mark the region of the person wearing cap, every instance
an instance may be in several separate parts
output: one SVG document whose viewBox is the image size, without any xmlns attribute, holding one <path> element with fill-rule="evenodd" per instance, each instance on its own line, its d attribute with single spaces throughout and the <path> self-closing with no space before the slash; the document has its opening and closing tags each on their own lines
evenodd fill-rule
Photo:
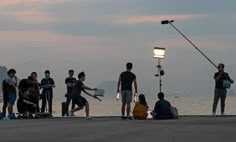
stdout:
<svg viewBox="0 0 236 142">
<path fill-rule="evenodd" d="M 53 94 L 53 88 L 55 87 L 55 83 L 54 81 L 50 76 L 50 72 L 51 71 L 47 70 L 45 72 L 45 79 L 44 77 L 41 81 L 41 86 L 39 86 L 43 89 L 42 92 L 42 103 L 41 112 L 44 113 L 45 111 L 46 105 L 48 106 L 48 109 L 50 114 L 52 114 L 52 110 Z M 48 102 L 48 105 L 46 104 Z"/>
</svg>

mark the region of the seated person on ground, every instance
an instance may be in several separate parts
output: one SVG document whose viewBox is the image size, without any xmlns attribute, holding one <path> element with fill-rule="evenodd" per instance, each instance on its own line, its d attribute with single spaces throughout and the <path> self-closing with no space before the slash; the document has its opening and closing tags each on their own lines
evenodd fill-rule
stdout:
<svg viewBox="0 0 236 142">
<path fill-rule="evenodd" d="M 36 111 L 37 106 L 36 104 L 31 102 L 29 98 L 29 97 L 31 94 L 30 90 L 23 90 L 22 94 L 19 98 L 17 102 L 17 107 L 18 111 L 20 114 L 24 114 L 28 112 L 31 113 L 35 113 Z"/>
<path fill-rule="evenodd" d="M 139 99 L 138 103 L 137 101 L 133 110 L 133 115 L 134 119 L 143 120 L 147 119 L 148 114 L 147 112 L 149 107 L 148 107 L 145 96 L 142 94 L 139 95 Z"/>
<path fill-rule="evenodd" d="M 165 119 L 173 119 L 173 116 L 171 110 L 171 105 L 168 101 L 164 99 L 164 93 L 161 92 L 159 93 L 158 94 L 159 101 L 156 102 L 154 110 L 152 113 L 153 118 L 158 120 Z"/>
</svg>

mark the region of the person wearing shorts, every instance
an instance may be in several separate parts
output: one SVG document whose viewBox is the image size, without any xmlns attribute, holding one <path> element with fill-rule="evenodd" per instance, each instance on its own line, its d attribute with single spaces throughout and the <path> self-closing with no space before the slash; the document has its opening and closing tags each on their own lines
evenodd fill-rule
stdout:
<svg viewBox="0 0 236 142">
<path fill-rule="evenodd" d="M 15 77 L 16 71 L 14 69 L 10 69 L 8 72 L 8 79 L 7 77 L 6 82 L 7 90 L 6 88 L 8 95 L 8 114 L 11 115 L 13 114 L 13 107 L 15 103 L 16 99 L 16 92 L 17 94 L 16 86 L 17 88 L 16 75 Z"/>
<path fill-rule="evenodd" d="M 132 85 L 134 82 L 135 94 L 137 94 L 137 83 L 136 76 L 135 74 L 131 72 L 133 65 L 132 63 L 127 63 L 126 66 L 126 71 L 125 71 L 121 73 L 118 81 L 117 90 L 118 93 L 122 93 L 121 94 L 122 100 L 122 105 L 121 109 L 122 117 L 120 118 L 124 119 L 129 118 L 127 119 L 132 119 L 132 117 L 130 117 L 130 113 L 132 98 Z M 126 108 L 127 117 L 125 117 L 125 110 Z M 120 85 L 121 87 L 121 92 L 120 91 Z"/>
<path fill-rule="evenodd" d="M 87 100 L 83 97 L 81 95 L 81 91 L 82 91 L 89 96 L 96 98 L 96 96 L 91 94 L 86 91 L 87 90 L 94 91 L 98 90 L 95 88 L 93 89 L 84 85 L 83 82 L 84 80 L 85 82 L 85 74 L 84 72 L 80 72 L 78 76 L 79 80 L 77 81 L 76 82 L 72 92 L 72 96 L 73 100 L 72 100 L 78 107 L 70 111 L 70 116 L 74 116 L 74 112 L 81 110 L 85 107 L 86 116 L 89 121 L 91 119 L 89 115 L 89 104 Z"/>
</svg>

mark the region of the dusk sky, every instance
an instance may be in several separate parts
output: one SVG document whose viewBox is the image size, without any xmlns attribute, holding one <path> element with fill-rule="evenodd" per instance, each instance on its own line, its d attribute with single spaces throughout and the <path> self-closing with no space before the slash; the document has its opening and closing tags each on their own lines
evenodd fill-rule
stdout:
<svg viewBox="0 0 236 142">
<path fill-rule="evenodd" d="M 51 69 L 52 77 L 56 79 L 57 93 L 63 94 L 64 84 L 64 79 L 67 75 L 68 69 L 74 69 L 78 73 L 84 70 L 87 78 L 86 83 L 90 86 L 96 86 L 105 81 L 113 80 L 116 81 L 121 71 L 125 70 L 125 64 L 132 61 L 134 65 L 133 71 L 137 76 L 140 92 L 149 95 L 155 95 L 158 89 L 158 80 L 154 76 L 157 70 L 156 65 L 158 61 L 152 58 L 153 50 L 155 46 L 166 47 L 166 57 L 162 62 L 163 68 L 167 74 L 163 78 L 163 90 L 168 94 L 203 95 L 212 95 L 214 87 L 213 75 L 217 70 L 203 57 L 180 35 L 170 25 L 161 25 L 159 21 L 171 19 L 175 20 L 174 24 L 188 37 L 208 56 L 217 64 L 221 62 L 226 63 L 226 70 L 231 76 L 231 78 L 236 80 L 236 65 L 235 60 L 236 46 L 236 17 L 235 0 L 127 0 L 0 0 L 0 65 L 10 68 L 16 68 L 19 78 L 25 78 L 31 71 L 38 71 L 40 80 L 43 76 L 43 71 L 47 69 Z"/>
</svg>

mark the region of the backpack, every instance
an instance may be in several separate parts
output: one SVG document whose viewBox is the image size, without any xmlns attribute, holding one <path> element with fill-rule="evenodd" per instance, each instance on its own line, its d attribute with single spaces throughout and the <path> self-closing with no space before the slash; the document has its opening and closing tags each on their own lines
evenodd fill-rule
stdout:
<svg viewBox="0 0 236 142">
<path fill-rule="evenodd" d="M 176 108 L 172 106 L 170 108 L 171 113 L 173 117 L 173 119 L 178 119 L 179 116 L 177 108 Z"/>
</svg>

